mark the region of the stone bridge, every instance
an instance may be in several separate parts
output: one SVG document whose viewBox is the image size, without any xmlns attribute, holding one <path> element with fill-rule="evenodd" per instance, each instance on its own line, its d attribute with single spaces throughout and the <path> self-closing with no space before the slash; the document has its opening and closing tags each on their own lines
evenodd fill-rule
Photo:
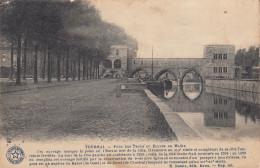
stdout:
<svg viewBox="0 0 260 168">
<path fill-rule="evenodd" d="M 161 77 L 160 76 L 166 73 L 167 73 L 173 76 L 176 80 L 181 81 L 186 74 L 191 71 L 197 72 L 201 77 L 204 81 L 206 75 L 205 71 L 206 59 L 202 58 L 154 58 L 153 60 L 150 58 L 136 58 L 132 60 L 131 61 L 131 69 L 132 69 L 129 74 L 129 77 L 134 77 L 137 73 L 141 71 L 151 78 L 153 74 L 153 78 L 153 79 L 157 80 Z M 153 73 L 152 72 L 152 62 L 153 62 Z"/>
</svg>

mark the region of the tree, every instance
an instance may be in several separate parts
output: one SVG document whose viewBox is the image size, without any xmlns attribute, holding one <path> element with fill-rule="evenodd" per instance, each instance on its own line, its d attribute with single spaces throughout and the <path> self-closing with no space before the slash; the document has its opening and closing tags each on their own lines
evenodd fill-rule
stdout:
<svg viewBox="0 0 260 168">
<path fill-rule="evenodd" d="M 27 52 L 27 40 L 25 37 L 24 42 L 24 51 L 23 64 L 23 78 L 25 81 L 26 77 L 26 69 L 27 65 L 26 67 Z"/>
<path fill-rule="evenodd" d="M 259 65 L 259 48 L 254 47 L 256 46 L 250 46 L 247 52 L 246 49 L 239 49 L 236 54 L 235 57 L 235 65 L 243 67 L 244 73 L 241 75 L 247 78 L 249 77 L 250 78 L 259 76 L 258 72 L 255 71 L 253 67 L 258 67 Z M 237 68 L 236 71 L 238 71 L 241 69 Z"/>
<path fill-rule="evenodd" d="M 20 73 L 21 69 L 20 62 L 22 40 L 24 43 L 24 54 L 23 65 L 24 69 L 23 77 L 26 78 L 26 56 L 27 48 L 33 46 L 34 54 L 34 83 L 37 83 L 38 72 L 37 68 L 38 62 L 38 53 L 42 51 L 44 56 L 42 65 L 42 78 L 45 78 L 45 72 L 46 52 L 47 54 L 47 74 L 48 82 L 51 82 L 52 72 L 52 57 L 57 56 L 56 72 L 58 81 L 60 80 L 61 57 L 62 53 L 66 55 L 66 60 L 63 54 L 63 70 L 66 66 L 66 81 L 69 77 L 69 63 L 72 67 L 71 72 L 74 80 L 75 79 L 76 68 L 78 72 L 77 76 L 80 81 L 81 75 L 81 64 L 83 67 L 83 79 L 94 76 L 98 77 L 99 71 L 99 63 L 106 59 L 109 54 L 111 45 L 118 44 L 124 44 L 136 50 L 137 48 L 137 41 L 130 36 L 127 36 L 123 29 L 117 25 L 106 22 L 102 20 L 99 12 L 89 1 L 77 0 L 72 2 L 68 0 L 58 1 L 53 1 L 49 0 L 39 1 L 24 0 L 22 1 L 10 0 L 0 4 L 1 14 L 0 20 L 1 24 L 1 31 L 4 32 L 6 38 L 14 40 L 17 42 L 17 76 L 16 83 L 20 85 Z M 89 63 L 90 69 L 86 68 Z"/>
<path fill-rule="evenodd" d="M 235 57 L 235 65 L 237 66 L 241 66 L 243 62 L 245 55 L 246 49 L 239 49 L 236 54 Z"/>
<path fill-rule="evenodd" d="M 23 27 L 24 27 L 22 20 L 23 20 L 23 13 L 24 15 L 23 6 L 20 4 L 18 5 L 19 2 L 11 1 L 7 2 L 1 4 L 1 29 L 2 33 L 6 38 L 7 39 L 12 39 L 16 40 L 17 44 L 17 68 L 16 81 L 16 85 L 21 85 L 21 81 L 20 77 L 21 71 L 21 62 L 20 64 L 21 58 L 21 43 L 23 31 Z"/>
<path fill-rule="evenodd" d="M 14 50 L 14 44 L 12 43 L 14 43 L 12 40 L 11 45 L 11 59 L 10 72 L 10 79 L 13 80 L 13 73 L 14 69 L 13 62 L 13 58 L 14 52 L 13 54 Z"/>
<path fill-rule="evenodd" d="M 16 39 L 17 43 L 17 73 L 16 84 L 21 84 L 20 77 L 21 69 L 21 65 L 20 61 L 21 57 L 21 42 L 23 38 L 25 42 L 24 77 L 25 79 L 26 63 L 26 44 L 28 39 L 34 43 L 35 60 L 34 62 L 35 64 L 34 69 L 34 82 L 37 83 L 37 76 L 38 48 L 40 43 L 49 45 L 53 45 L 56 41 L 58 33 L 61 27 L 61 23 L 56 10 L 57 5 L 58 4 L 50 1 L 29 1 L 25 0 L 23 1 L 10 1 L 4 4 L 4 10 L 1 17 L 1 23 L 2 25 L 1 29 L 8 38 L 12 38 Z"/>
</svg>

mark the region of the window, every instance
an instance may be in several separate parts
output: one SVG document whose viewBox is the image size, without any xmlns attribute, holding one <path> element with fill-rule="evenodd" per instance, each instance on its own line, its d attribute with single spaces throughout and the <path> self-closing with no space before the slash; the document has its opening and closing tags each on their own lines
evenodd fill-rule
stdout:
<svg viewBox="0 0 260 168">
<path fill-rule="evenodd" d="M 223 60 L 224 58 L 226 61 L 227 57 L 227 54 L 224 54 L 223 56 Z"/>
<path fill-rule="evenodd" d="M 219 73 L 222 73 L 222 67 L 219 67 Z"/>
<path fill-rule="evenodd" d="M 218 55 L 216 54 L 214 54 L 214 59 L 217 59 Z"/>
<path fill-rule="evenodd" d="M 219 112 L 219 118 L 223 118 L 223 112 Z"/>
<path fill-rule="evenodd" d="M 219 59 L 222 59 L 222 54 L 219 54 Z"/>
<path fill-rule="evenodd" d="M 227 112 L 224 112 L 224 118 L 228 118 L 228 116 Z"/>
<path fill-rule="evenodd" d="M 218 118 L 218 112 L 214 112 L 214 118 Z"/>
<path fill-rule="evenodd" d="M 214 112 L 214 118 L 220 118 L 218 119 L 228 118 L 228 116 L 227 112 Z"/>
<path fill-rule="evenodd" d="M 214 104 L 218 104 L 218 99 L 216 98 L 214 98 Z"/>
<path fill-rule="evenodd" d="M 227 67 L 223 67 L 223 72 L 226 73 L 227 73 Z"/>
<path fill-rule="evenodd" d="M 116 69 L 120 69 L 121 67 L 121 60 L 120 59 L 116 59 L 114 62 L 114 68 Z"/>
<path fill-rule="evenodd" d="M 116 49 L 116 55 L 119 55 L 119 49 Z"/>
<path fill-rule="evenodd" d="M 224 104 L 227 105 L 227 99 L 224 99 Z"/>
<path fill-rule="evenodd" d="M 222 99 L 220 97 L 219 102 L 219 104 L 222 104 Z"/>
<path fill-rule="evenodd" d="M 2 57 L 3 62 L 7 61 L 6 60 L 6 55 L 4 53 Z"/>
<path fill-rule="evenodd" d="M 214 67 L 214 73 L 217 73 L 217 67 Z"/>
</svg>

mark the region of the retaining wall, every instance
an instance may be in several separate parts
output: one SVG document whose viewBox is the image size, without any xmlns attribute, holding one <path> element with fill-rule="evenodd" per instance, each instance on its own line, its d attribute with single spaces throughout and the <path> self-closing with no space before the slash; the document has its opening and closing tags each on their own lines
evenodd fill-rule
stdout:
<svg viewBox="0 0 260 168">
<path fill-rule="evenodd" d="M 260 93 L 259 87 L 260 81 L 258 80 L 237 80 L 219 79 L 206 79 L 205 82 L 205 86 L 220 88 L 227 89 L 235 90 L 240 91 L 251 92 Z"/>
</svg>

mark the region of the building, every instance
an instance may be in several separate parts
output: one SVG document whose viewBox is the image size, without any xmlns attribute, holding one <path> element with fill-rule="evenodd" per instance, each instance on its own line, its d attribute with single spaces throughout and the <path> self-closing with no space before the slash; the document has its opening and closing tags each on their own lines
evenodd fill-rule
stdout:
<svg viewBox="0 0 260 168">
<path fill-rule="evenodd" d="M 11 66 L 11 43 L 6 40 L 3 38 L 1 39 L 0 37 L 0 78 L 10 78 Z M 27 43 L 26 54 L 26 77 L 29 78 L 33 76 L 34 70 L 34 50 L 30 43 Z M 13 50 L 13 77 L 15 77 L 17 69 L 17 45 L 18 44 L 14 43 Z M 23 73 L 24 69 L 24 43 L 22 40 L 21 55 L 21 61 L 20 59 L 21 67 L 21 73 Z M 43 55 L 44 55 L 43 51 L 40 51 L 39 49 L 38 58 L 38 66 L 39 70 L 42 69 L 42 61 L 44 57 Z M 52 59 L 53 62 L 56 59 Z M 38 71 L 38 74 L 40 74 L 40 71 Z"/>
<path fill-rule="evenodd" d="M 11 44 L 4 39 L 2 38 L 0 38 L 0 77 L 5 78 L 9 77 L 9 76 L 11 69 L 11 52 L 10 47 L 11 49 Z M 13 65 L 14 67 L 13 72 L 15 72 L 16 64 L 16 54 L 15 49 L 14 47 L 13 56 Z"/>
<path fill-rule="evenodd" d="M 235 76 L 235 46 L 233 45 L 205 45 L 204 48 L 204 56 L 203 56 L 206 60 L 205 72 L 207 73 L 206 76 L 206 78 L 234 78 Z"/>
<path fill-rule="evenodd" d="M 127 61 L 128 55 L 128 49 L 127 45 L 113 45 L 112 47 L 111 45 L 111 50 L 109 55 L 106 60 L 103 61 L 102 70 L 103 74 L 102 77 L 107 78 L 105 77 L 117 78 L 128 75 L 127 74 L 127 69 L 128 65 Z"/>
</svg>

